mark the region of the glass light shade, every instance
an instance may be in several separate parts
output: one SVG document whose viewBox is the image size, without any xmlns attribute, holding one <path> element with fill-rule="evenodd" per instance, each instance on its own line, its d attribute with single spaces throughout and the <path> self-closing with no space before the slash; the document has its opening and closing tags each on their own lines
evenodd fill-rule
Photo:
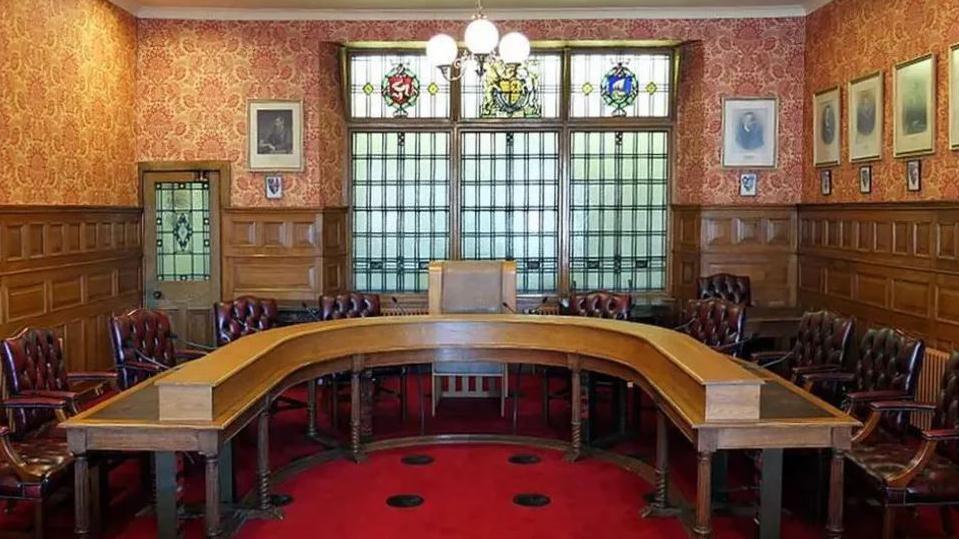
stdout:
<svg viewBox="0 0 959 539">
<path fill-rule="evenodd" d="M 464 37 L 467 48 L 473 53 L 483 55 L 492 53 L 496 46 L 499 40 L 499 33 L 495 25 L 487 19 L 481 18 L 477 18 L 470 23 L 466 28 Z"/>
<path fill-rule="evenodd" d="M 530 44 L 527 38 L 523 34 L 516 32 L 512 32 L 503 36 L 499 46 L 499 56 L 505 63 L 518 64 L 525 62 L 528 58 L 530 54 Z"/>
<path fill-rule="evenodd" d="M 432 37 L 428 42 L 426 48 L 426 52 L 429 62 L 434 66 L 450 66 L 455 60 L 458 52 L 456 41 L 450 36 L 446 34 L 439 34 Z"/>
</svg>

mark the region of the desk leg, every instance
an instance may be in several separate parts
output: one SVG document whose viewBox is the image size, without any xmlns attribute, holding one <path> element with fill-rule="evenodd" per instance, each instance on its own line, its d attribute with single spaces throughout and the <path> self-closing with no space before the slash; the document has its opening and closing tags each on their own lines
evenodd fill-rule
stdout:
<svg viewBox="0 0 959 539">
<path fill-rule="evenodd" d="M 269 460 L 269 421 L 270 415 L 268 411 L 264 411 L 259 416 L 257 426 L 257 453 L 256 486 L 258 496 L 255 510 L 249 511 L 249 517 L 253 518 L 278 520 L 284 517 L 283 512 L 276 506 L 289 504 L 293 499 L 287 495 L 271 495 L 271 476 Z"/>
<path fill-rule="evenodd" d="M 828 520 L 826 531 L 826 535 L 828 539 L 841 539 L 844 532 L 843 526 L 844 482 L 844 462 L 845 458 L 844 451 L 839 449 L 833 449 L 830 471 L 830 488 L 829 497 Z"/>
<path fill-rule="evenodd" d="M 177 511 L 177 460 L 175 452 L 155 452 L 154 457 L 154 470 L 157 535 L 158 539 L 177 539 L 179 532 L 179 525 Z"/>
<path fill-rule="evenodd" d="M 74 464 L 75 486 L 75 534 L 78 539 L 88 539 L 90 536 L 90 512 L 89 463 L 87 454 L 76 454 Z"/>
<path fill-rule="evenodd" d="M 364 443 L 370 441 L 373 435 L 373 415 L 375 399 L 375 386 L 373 378 L 373 373 L 371 369 L 366 369 L 363 373 L 361 379 L 361 400 L 359 409 L 361 414 L 361 439 Z"/>
<path fill-rule="evenodd" d="M 317 380 L 311 379 L 307 384 L 308 393 L 307 396 L 307 413 L 308 417 L 307 436 L 311 439 L 317 439 L 318 433 L 316 424 L 317 418 Z"/>
<path fill-rule="evenodd" d="M 677 508 L 669 507 L 668 502 L 669 458 L 667 419 L 665 415 L 661 410 L 657 408 L 656 417 L 656 485 L 650 502 L 640 513 L 642 518 L 659 518 L 677 516 L 681 511 Z"/>
<path fill-rule="evenodd" d="M 221 526 L 220 501 L 221 496 L 220 487 L 220 470 L 219 455 L 215 453 L 205 455 L 205 513 L 206 537 L 213 539 L 221 537 Z"/>
<path fill-rule="evenodd" d="M 364 460 L 362 452 L 361 438 L 362 432 L 361 405 L 362 401 L 361 394 L 361 374 L 359 370 L 354 370 L 351 374 L 351 451 L 354 462 L 360 462 Z"/>
<path fill-rule="evenodd" d="M 571 387 L 570 391 L 571 407 L 571 445 L 570 450 L 567 456 L 567 460 L 571 462 L 576 460 L 580 457 L 582 444 L 582 417 L 581 374 L 579 367 L 576 366 L 571 369 Z"/>
<path fill-rule="evenodd" d="M 693 535 L 694 539 L 709 539 L 711 536 L 711 472 L 713 453 L 712 451 L 700 451 L 698 455 L 697 487 L 695 523 L 693 529 Z"/>
<path fill-rule="evenodd" d="M 759 539 L 779 539 L 781 531 L 782 483 L 783 449 L 764 449 L 762 452 L 759 523 Z"/>
</svg>

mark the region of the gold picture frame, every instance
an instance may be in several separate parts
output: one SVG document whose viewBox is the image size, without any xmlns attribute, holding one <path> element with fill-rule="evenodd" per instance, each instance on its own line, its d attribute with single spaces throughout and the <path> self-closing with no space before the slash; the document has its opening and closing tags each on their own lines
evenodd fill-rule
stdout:
<svg viewBox="0 0 959 539">
<path fill-rule="evenodd" d="M 857 163 L 879 160 L 882 158 L 884 127 L 884 72 L 880 70 L 855 78 L 848 83 L 847 96 L 848 126 L 847 142 L 850 162 Z"/>
<path fill-rule="evenodd" d="M 959 150 L 959 42 L 950 47 L 949 54 L 950 73 L 949 94 L 949 117 L 950 127 L 949 132 L 951 150 Z"/>
<path fill-rule="evenodd" d="M 935 153 L 936 115 L 936 55 L 932 53 L 895 65 L 893 90 L 894 154 L 896 158 L 930 154 Z"/>
<path fill-rule="evenodd" d="M 724 97 L 722 99 L 722 167 L 730 169 L 774 169 L 778 167 L 779 111 L 779 100 L 776 96 L 756 97 Z"/>
<path fill-rule="evenodd" d="M 813 124 L 813 144 L 814 166 L 819 167 L 838 165 L 840 161 L 841 143 L 841 120 L 842 116 L 841 91 L 838 85 L 813 94 L 813 109 L 814 113 Z"/>
</svg>

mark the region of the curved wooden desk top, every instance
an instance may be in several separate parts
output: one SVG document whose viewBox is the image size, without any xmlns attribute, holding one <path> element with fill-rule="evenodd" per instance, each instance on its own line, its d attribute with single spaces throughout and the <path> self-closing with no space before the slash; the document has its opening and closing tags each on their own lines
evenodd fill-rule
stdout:
<svg viewBox="0 0 959 539">
<path fill-rule="evenodd" d="M 471 360 L 568 366 L 612 374 L 643 386 L 689 438 L 698 431 L 711 431 L 709 446 L 758 446 L 768 429 L 795 425 L 798 445 L 818 447 L 836 445 L 831 429 L 840 428 L 845 439 L 857 421 L 771 375 L 714 351 L 687 336 L 668 329 L 633 323 L 589 318 L 518 315 L 445 315 L 366 318 L 304 324 L 274 329 L 251 335 L 149 380 L 61 424 L 69 431 L 132 428 L 141 429 L 227 431 L 254 408 L 296 379 L 305 380 L 322 374 L 389 365 Z M 802 439 L 804 427 L 819 427 L 826 439 Z M 722 432 L 738 428 L 740 443 L 722 439 Z"/>
</svg>

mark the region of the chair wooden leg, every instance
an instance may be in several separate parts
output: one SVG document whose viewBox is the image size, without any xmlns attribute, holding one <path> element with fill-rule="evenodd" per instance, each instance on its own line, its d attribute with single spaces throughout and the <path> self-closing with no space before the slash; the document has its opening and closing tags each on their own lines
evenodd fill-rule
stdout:
<svg viewBox="0 0 959 539">
<path fill-rule="evenodd" d="M 952 521 L 951 510 L 950 506 L 941 506 L 939 509 L 941 523 L 945 536 L 951 538 L 955 538 L 955 529 Z"/>
<path fill-rule="evenodd" d="M 882 539 L 894 539 L 895 533 L 895 508 L 887 505 L 885 508 L 883 522 Z"/>
<path fill-rule="evenodd" d="M 32 535 L 33 539 L 43 539 L 44 535 L 43 501 L 42 499 L 36 501 L 34 507 L 34 514 L 33 533 Z"/>
</svg>

